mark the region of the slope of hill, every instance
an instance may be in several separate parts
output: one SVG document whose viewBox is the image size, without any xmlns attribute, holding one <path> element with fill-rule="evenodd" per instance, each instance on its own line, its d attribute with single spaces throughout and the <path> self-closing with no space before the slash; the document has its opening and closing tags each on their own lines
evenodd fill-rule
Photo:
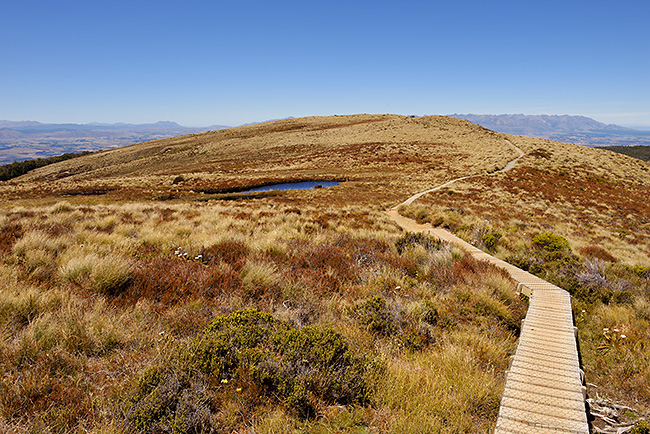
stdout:
<svg viewBox="0 0 650 434">
<path fill-rule="evenodd" d="M 166 432 L 251 432 L 264 433 L 339 432 L 415 433 L 493 432 L 509 359 L 514 350 L 527 302 L 515 293 L 515 284 L 503 272 L 429 236 L 402 233 L 383 212 L 414 194 L 456 178 L 474 175 L 437 192 L 424 195 L 401 212 L 453 231 L 458 235 L 571 291 L 590 394 L 634 408 L 619 417 L 624 421 L 650 414 L 650 220 L 650 165 L 610 151 L 492 132 L 463 120 L 443 117 L 412 118 L 388 114 L 292 119 L 137 144 L 47 166 L 0 185 L 0 328 L 0 432 Z M 264 183 L 301 179 L 345 179 L 336 187 L 262 195 L 226 192 Z M 496 172 L 521 151 L 526 154 L 507 172 Z"/>
<path fill-rule="evenodd" d="M 623 154 L 642 160 L 646 161 L 650 161 L 650 146 L 608 146 L 603 148 L 611 151 Z"/>
<path fill-rule="evenodd" d="M 498 132 L 533 137 L 544 138 L 557 141 L 580 144 L 585 146 L 638 145 L 650 145 L 650 132 L 631 129 L 612 124 L 605 124 L 583 116 L 555 115 L 533 115 L 513 114 L 491 115 L 461 114 L 454 114 L 453 117 L 461 118 Z"/>
<path fill-rule="evenodd" d="M 107 151 L 37 170 L 13 181 L 1 190 L 7 194 L 27 196 L 94 190 L 125 192 L 129 196 L 150 197 L 170 194 L 190 198 L 206 193 L 277 181 L 304 179 L 349 179 L 342 191 L 352 194 L 340 200 L 358 200 L 375 201 L 379 198 L 392 197 L 420 189 L 458 174 L 491 171 L 501 166 L 516 153 L 513 147 L 497 134 L 462 120 L 442 117 L 413 118 L 391 115 L 360 115 L 325 118 L 318 117 L 286 120 L 149 142 Z M 181 175 L 186 181 L 174 184 L 172 180 Z M 368 190 L 362 195 L 357 195 L 360 189 Z"/>
</svg>

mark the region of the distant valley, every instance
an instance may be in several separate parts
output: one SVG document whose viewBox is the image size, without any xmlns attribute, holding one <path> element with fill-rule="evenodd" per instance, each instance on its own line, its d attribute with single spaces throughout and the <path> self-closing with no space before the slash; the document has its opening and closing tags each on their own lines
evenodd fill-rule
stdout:
<svg viewBox="0 0 650 434">
<path fill-rule="evenodd" d="M 173 122 L 159 122 L 151 124 L 126 124 L 122 123 L 110 124 L 93 123 L 89 124 L 49 124 L 31 121 L 16 122 L 8 121 L 0 121 L 0 165 L 29 159 L 42 158 L 69 153 L 104 150 L 147 141 L 228 128 L 222 125 L 216 125 L 208 127 L 185 127 Z"/>
</svg>

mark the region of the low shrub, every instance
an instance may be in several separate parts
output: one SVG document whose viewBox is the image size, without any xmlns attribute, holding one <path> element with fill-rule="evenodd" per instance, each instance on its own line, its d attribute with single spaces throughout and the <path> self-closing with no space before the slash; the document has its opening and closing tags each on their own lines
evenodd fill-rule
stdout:
<svg viewBox="0 0 650 434">
<path fill-rule="evenodd" d="M 431 251 L 439 250 L 442 246 L 443 242 L 439 239 L 435 238 L 423 233 L 417 233 L 407 232 L 399 238 L 395 243 L 398 254 L 403 254 L 405 250 L 414 245 L 422 245 L 426 250 Z"/>
<path fill-rule="evenodd" d="M 5 254 L 11 252 L 16 241 L 21 238 L 23 234 L 23 230 L 22 225 L 13 223 L 7 225 L 3 225 L 0 229 L 0 254 Z"/>
<path fill-rule="evenodd" d="M 431 300 L 424 300 L 424 301 L 418 312 L 418 315 L 421 320 L 431 325 L 436 325 L 438 318 L 438 311 L 436 303 Z"/>
<path fill-rule="evenodd" d="M 239 270 L 243 267 L 250 252 L 248 246 L 244 243 L 240 241 L 222 241 L 208 248 L 204 249 L 201 253 L 204 262 L 209 265 L 215 265 L 220 262 L 224 262 L 232 266 L 235 270 Z"/>
<path fill-rule="evenodd" d="M 507 262 L 525 271 L 529 271 L 536 259 L 530 254 L 526 252 L 522 251 L 518 251 L 509 255 L 505 258 L 506 262 Z"/>
<path fill-rule="evenodd" d="M 195 433 L 210 432 L 209 427 L 213 410 L 210 405 L 210 398 L 207 392 L 207 386 L 204 378 L 195 376 L 191 378 L 186 372 L 170 369 L 151 368 L 144 371 L 140 376 L 138 380 L 135 394 L 131 397 L 131 401 L 127 416 L 127 421 L 135 431 L 150 433 Z"/>
<path fill-rule="evenodd" d="M 380 296 L 375 296 L 366 300 L 359 302 L 352 306 L 350 310 L 351 316 L 370 331 L 381 335 L 388 336 L 395 334 L 399 329 L 399 321 L 388 307 L 385 299 Z"/>
<path fill-rule="evenodd" d="M 303 282 L 316 293 L 331 293 L 339 290 L 344 282 L 354 282 L 358 280 L 358 276 L 356 272 L 356 263 L 352 254 L 348 253 L 346 250 L 350 241 L 340 240 L 339 245 L 322 244 L 318 245 L 296 240 L 289 244 L 291 268 L 289 274 L 295 280 Z"/>
<path fill-rule="evenodd" d="M 498 232 L 489 232 L 480 235 L 481 240 L 486 249 L 492 251 L 496 248 L 498 241 L 502 238 L 502 234 Z"/>
<path fill-rule="evenodd" d="M 203 334 L 177 350 L 164 366 L 149 368 L 142 373 L 124 409 L 128 426 L 141 432 L 200 432 L 199 426 L 209 431 L 219 409 L 220 401 L 230 393 L 243 393 L 241 389 L 251 389 L 257 392 L 248 399 L 259 400 L 260 394 L 271 400 L 278 400 L 301 417 L 313 417 L 323 405 L 364 404 L 370 399 L 370 388 L 366 381 L 367 375 L 374 369 L 368 358 L 354 355 L 340 334 L 329 328 L 306 327 L 299 329 L 268 314 L 252 309 L 247 309 L 214 319 L 206 328 Z"/>
<path fill-rule="evenodd" d="M 145 298 L 171 305 L 181 301 L 199 297 L 209 300 L 224 292 L 235 291 L 241 289 L 241 280 L 238 273 L 227 263 L 214 262 L 208 259 L 210 265 L 205 265 L 198 262 L 190 261 L 175 257 L 158 257 L 148 260 L 140 261 L 134 266 L 133 275 L 125 292 L 125 297 L 133 301 Z"/>
<path fill-rule="evenodd" d="M 634 426 L 630 432 L 630 434 L 650 434 L 650 423 L 644 420 L 643 420 L 634 425 Z"/>
<path fill-rule="evenodd" d="M 542 249 L 550 253 L 554 253 L 569 252 L 571 251 L 570 245 L 566 239 L 562 237 L 549 232 L 538 234 L 532 238 L 532 244 L 534 247 Z"/>
<path fill-rule="evenodd" d="M 585 247 L 580 248 L 580 253 L 588 258 L 596 258 L 605 261 L 614 263 L 619 261 L 617 259 L 604 249 L 602 247 L 590 245 Z"/>
</svg>

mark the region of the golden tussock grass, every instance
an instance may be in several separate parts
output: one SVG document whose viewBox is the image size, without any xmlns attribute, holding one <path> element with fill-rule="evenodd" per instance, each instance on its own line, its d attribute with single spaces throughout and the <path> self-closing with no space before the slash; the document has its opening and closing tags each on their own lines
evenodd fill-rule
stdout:
<svg viewBox="0 0 650 434">
<path fill-rule="evenodd" d="M 116 149 L 46 167 L 0 186 L 0 196 L 7 198 L 36 198 L 65 195 L 74 198 L 104 200 L 122 200 L 135 197 L 203 199 L 247 186 L 304 179 L 331 179 L 346 180 L 334 194 L 327 191 L 316 192 L 320 201 L 338 204 L 386 202 L 439 183 L 451 177 L 494 170 L 516 155 L 514 149 L 499 135 L 462 120 L 438 116 L 415 118 L 391 115 L 359 115 L 335 117 L 317 117 L 294 119 L 151 142 Z M 315 192 L 286 193 L 310 201 Z"/>
<path fill-rule="evenodd" d="M 49 166 L 0 186 L 0 197 L 6 200 L 0 213 L 0 367 L 4 380 L 0 392 L 0 427 L 22 432 L 131 432 L 166 431 L 159 424 L 168 419 L 147 406 L 156 394 L 138 396 L 146 379 L 169 401 L 161 407 L 200 432 L 201 423 L 230 432 L 487 432 L 493 430 L 505 371 L 527 304 L 515 295 L 513 282 L 499 270 L 466 256 L 456 248 L 400 233 L 382 212 L 410 195 L 463 175 L 481 175 L 422 198 L 402 211 L 418 219 L 447 227 L 500 257 L 539 258 L 547 273 L 555 273 L 532 243 L 533 236 L 551 231 L 566 238 L 573 250 L 559 256 L 574 273 L 553 275 L 575 286 L 582 347 L 587 373 L 601 384 L 603 394 L 622 400 L 634 395 L 641 412 L 648 409 L 648 396 L 639 385 L 647 384 L 647 361 L 642 350 L 648 337 L 647 248 L 648 226 L 645 200 L 650 183 L 645 165 L 600 151 L 494 133 L 463 121 L 441 117 L 409 118 L 384 114 L 287 120 L 130 146 Z M 187 380 L 169 359 L 200 337 L 214 318 L 252 307 L 303 331 L 313 327 L 339 334 L 354 354 L 373 363 L 368 400 L 351 403 L 317 397 L 312 384 L 283 399 L 274 388 L 241 370 L 224 379 L 202 374 Z M 252 185 L 303 179 L 346 179 L 338 187 L 253 197 L 233 191 Z M 584 268 L 577 252 L 611 262 L 600 271 Z M 510 142 L 528 153 L 509 173 L 493 173 L 518 154 Z M 629 340 L 612 344 L 600 328 L 626 330 Z M 302 403 L 313 415 L 306 418 L 296 412 Z M 585 286 L 582 282 L 600 282 L 600 287 Z"/>
<path fill-rule="evenodd" d="M 214 317 L 253 306 L 295 325 L 329 327 L 341 332 L 353 351 L 383 360 L 386 367 L 373 383 L 374 397 L 366 406 L 321 407 L 316 418 L 303 420 L 269 394 L 262 405 L 227 400 L 214 407 L 214 417 L 240 432 L 270 432 L 282 424 L 284 432 L 372 429 L 377 432 L 408 432 L 446 426 L 448 430 L 486 430 L 494 423 L 502 371 L 516 338 L 511 324 L 522 317 L 525 307 L 518 298 L 502 296 L 514 285 L 499 273 L 446 246 L 426 248 L 414 241 L 399 254 L 394 244 L 400 235 L 379 210 L 365 208 L 327 209 L 278 204 L 135 204 L 57 205 L 7 210 L 2 217 L 3 229 L 20 230 L 6 240 L 1 269 L 0 318 L 4 339 L 0 347 L 4 382 L 0 407 L 2 422 L 17 429 L 107 432 L 134 429 L 124 426 L 120 415 L 135 381 L 145 367 L 165 363 L 166 355 L 187 339 L 194 339 Z M 378 335 L 350 313 L 352 307 L 375 297 L 386 300 L 389 333 Z M 397 403 L 411 401 L 418 380 L 440 390 L 421 391 L 433 398 L 454 401 L 454 405 L 401 408 Z M 440 378 L 441 363 L 476 364 L 466 375 L 449 367 L 449 378 Z M 46 254 L 48 273 L 35 278 L 33 267 Z M 418 423 L 412 419 L 429 411 L 438 412 Z M 463 396 L 444 391 L 455 383 Z M 251 410 L 256 418 L 241 417 Z M 491 338 L 479 336 L 489 329 Z M 418 377 L 410 376 L 417 366 Z"/>
</svg>

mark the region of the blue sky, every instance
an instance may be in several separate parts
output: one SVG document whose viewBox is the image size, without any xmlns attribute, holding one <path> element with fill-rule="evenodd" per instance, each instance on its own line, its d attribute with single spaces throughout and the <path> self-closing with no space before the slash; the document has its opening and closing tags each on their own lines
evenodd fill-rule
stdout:
<svg viewBox="0 0 650 434">
<path fill-rule="evenodd" d="M 368 113 L 429 114 L 474 113 L 581 114 L 609 123 L 650 126 L 650 0 L 440 1 L 246 1 L 230 2 L 210 0 L 158 1 L 143 0 L 21 1 L 1 0 L 0 5 L 0 119 L 51 122 L 124 122 L 139 123 L 171 120 L 187 126 L 228 125 L 292 116 Z"/>
</svg>

